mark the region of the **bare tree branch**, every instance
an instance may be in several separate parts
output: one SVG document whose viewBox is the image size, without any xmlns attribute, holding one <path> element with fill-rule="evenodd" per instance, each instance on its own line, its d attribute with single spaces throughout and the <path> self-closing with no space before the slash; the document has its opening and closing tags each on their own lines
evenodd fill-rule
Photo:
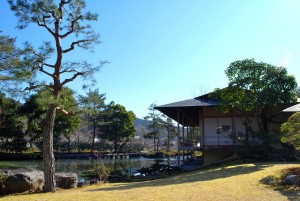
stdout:
<svg viewBox="0 0 300 201">
<path fill-rule="evenodd" d="M 80 45 L 80 43 L 88 42 L 90 40 L 79 40 L 75 42 L 72 42 L 71 46 L 69 46 L 71 47 L 65 50 L 63 50 L 63 53 L 66 53 L 74 49 L 75 47 L 75 45 Z"/>
<path fill-rule="evenodd" d="M 60 111 L 64 114 L 69 116 L 73 116 L 77 114 L 75 111 L 73 111 L 69 112 L 62 108 L 58 106 L 55 108 Z"/>
<path fill-rule="evenodd" d="M 40 26 L 45 27 L 51 34 L 51 35 L 55 36 L 55 33 L 47 26 L 46 19 L 52 17 L 48 15 L 49 16 L 43 16 L 43 24 L 42 24 L 38 21 L 37 20 L 38 26 Z"/>
<path fill-rule="evenodd" d="M 48 67 L 55 68 L 55 65 L 53 65 L 43 62 L 42 64 Z"/>
<path fill-rule="evenodd" d="M 30 91 L 35 89 L 41 86 L 37 85 L 36 85 L 32 83 L 30 83 L 30 86 L 25 88 L 24 91 L 26 90 Z"/>
<path fill-rule="evenodd" d="M 73 73 L 71 72 L 75 73 L 73 72 L 79 72 L 74 69 L 69 69 L 71 70 L 64 69 L 66 70 L 61 71 L 60 74 L 67 73 Z"/>
<path fill-rule="evenodd" d="M 65 38 L 66 37 L 73 32 L 74 32 L 74 26 L 77 21 L 82 18 L 82 15 L 79 16 L 74 20 L 71 22 L 71 27 L 70 25 L 71 30 L 62 35 L 60 35 L 61 38 Z"/>
<path fill-rule="evenodd" d="M 54 75 L 44 70 L 43 65 L 41 65 L 39 69 L 40 71 L 49 76 L 53 78 L 54 76 Z"/>
<path fill-rule="evenodd" d="M 62 87 L 69 82 L 70 82 L 76 79 L 78 76 L 86 74 L 83 72 L 78 72 L 71 77 L 72 78 L 66 79 L 60 84 L 60 87 Z"/>
</svg>

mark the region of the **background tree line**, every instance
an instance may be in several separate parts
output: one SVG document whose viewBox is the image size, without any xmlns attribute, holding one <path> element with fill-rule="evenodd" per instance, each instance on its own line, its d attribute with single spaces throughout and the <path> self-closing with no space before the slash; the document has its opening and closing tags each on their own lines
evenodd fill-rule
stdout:
<svg viewBox="0 0 300 201">
<path fill-rule="evenodd" d="M 105 103 L 106 97 L 105 93 L 100 93 L 98 89 L 87 91 L 86 95 L 79 95 L 76 99 L 74 91 L 69 88 L 63 88 L 61 96 L 61 100 L 64 104 L 63 110 L 74 111 L 74 115 L 69 115 L 67 118 L 63 112 L 58 112 L 55 119 L 55 125 L 53 131 L 54 150 L 57 152 L 80 152 L 84 151 L 93 152 L 112 152 L 139 152 L 143 150 L 153 151 L 158 151 L 163 149 L 170 151 L 175 148 L 172 142 L 176 136 L 176 129 L 171 119 L 164 116 L 159 112 L 154 109 L 155 104 L 151 104 L 149 108 L 149 113 L 145 118 L 145 120 L 137 120 L 133 112 L 127 111 L 125 107 L 114 102 Z M 46 113 L 47 101 L 51 96 L 48 89 L 41 89 L 36 93 L 31 95 L 22 103 L 12 98 L 10 98 L 8 94 L 0 93 L 0 151 L 7 152 L 40 151 L 43 149 L 43 127 Z M 142 122 L 135 125 L 136 121 L 142 121 Z"/>
<path fill-rule="evenodd" d="M 76 100 L 75 93 L 69 88 L 62 88 L 60 100 L 65 103 L 63 110 L 74 111 L 74 113 L 66 118 L 63 112 L 58 112 L 55 118 L 55 123 L 53 131 L 54 150 L 59 151 L 76 151 L 89 150 L 93 152 L 95 149 L 105 151 L 123 151 L 121 145 L 126 144 L 135 137 L 135 129 L 134 124 L 135 116 L 133 112 L 126 110 L 124 106 L 112 102 L 105 105 L 105 94 L 100 94 L 98 89 L 94 90 L 89 90 L 85 96 L 80 96 Z M 42 135 L 46 112 L 47 102 L 45 97 L 51 98 L 49 90 L 41 89 L 37 93 L 32 95 L 22 103 L 10 98 L 3 93 L 0 94 L 0 150 L 7 152 L 21 152 L 31 148 L 42 150 L 43 145 L 42 140 Z"/>
</svg>

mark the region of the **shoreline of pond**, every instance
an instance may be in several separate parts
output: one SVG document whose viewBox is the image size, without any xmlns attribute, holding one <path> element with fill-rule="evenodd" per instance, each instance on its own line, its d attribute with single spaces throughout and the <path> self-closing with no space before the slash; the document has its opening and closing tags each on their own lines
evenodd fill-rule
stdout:
<svg viewBox="0 0 300 201">
<path fill-rule="evenodd" d="M 162 152 L 136 153 L 122 153 L 100 152 L 80 152 L 64 153 L 54 152 L 54 156 L 56 160 L 65 159 L 120 159 L 137 158 L 141 157 L 148 158 L 155 158 L 170 157 L 174 157 L 175 155 L 166 154 Z M 2 161 L 6 161 L 37 160 L 42 160 L 42 152 L 22 153 L 7 153 L 1 152 L 0 155 L 0 160 Z"/>
</svg>

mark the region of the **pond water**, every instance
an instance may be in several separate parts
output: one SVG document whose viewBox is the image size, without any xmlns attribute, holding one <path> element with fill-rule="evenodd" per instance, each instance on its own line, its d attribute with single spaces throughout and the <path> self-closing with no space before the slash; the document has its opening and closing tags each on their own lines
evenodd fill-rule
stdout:
<svg viewBox="0 0 300 201">
<path fill-rule="evenodd" d="M 56 172 L 70 172 L 77 173 L 78 175 L 84 171 L 88 170 L 98 165 L 104 164 L 107 167 L 114 171 L 118 171 L 128 175 L 132 175 L 139 169 L 143 167 L 148 167 L 157 162 L 161 164 L 176 165 L 176 158 L 154 158 L 156 159 L 140 157 L 139 158 L 121 159 L 103 159 L 99 160 L 85 159 L 64 159 L 56 160 L 55 163 Z M 0 161 L 0 168 L 18 168 L 22 167 L 39 169 L 42 170 L 43 166 L 42 160 L 30 160 L 26 161 Z"/>
</svg>

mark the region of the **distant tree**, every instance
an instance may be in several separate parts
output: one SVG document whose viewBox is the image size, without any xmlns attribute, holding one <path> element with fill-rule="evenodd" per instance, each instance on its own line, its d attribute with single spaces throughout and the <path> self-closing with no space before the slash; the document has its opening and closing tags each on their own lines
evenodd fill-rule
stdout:
<svg viewBox="0 0 300 201">
<path fill-rule="evenodd" d="M 43 123 L 45 116 L 45 111 L 39 108 L 37 101 L 38 94 L 34 94 L 36 95 L 32 95 L 27 99 L 26 99 L 24 104 L 20 106 L 20 111 L 21 115 L 27 118 L 27 128 L 25 132 L 25 134 L 28 138 L 30 146 L 31 147 L 33 147 L 42 137 L 43 127 Z"/>
<path fill-rule="evenodd" d="M 105 107 L 105 98 L 106 100 L 105 94 L 100 94 L 98 89 L 94 90 L 95 91 L 89 90 L 86 95 L 86 96 L 79 95 L 79 103 L 81 106 L 83 110 L 83 118 L 86 123 L 91 124 L 92 124 L 92 131 L 93 135 L 92 139 L 91 152 L 95 151 L 94 150 L 94 147 L 95 141 L 97 134 L 97 126 L 99 129 L 99 121 L 101 118 L 101 116 Z"/>
<path fill-rule="evenodd" d="M 296 150 L 300 151 L 300 112 L 296 112 L 298 113 L 295 113 L 289 118 L 287 122 L 282 124 L 281 127 L 281 132 L 283 132 L 283 135 L 281 139 L 282 142 L 290 144 L 294 146 Z"/>
<path fill-rule="evenodd" d="M 297 87 L 297 97 L 300 98 L 300 87 Z"/>
<path fill-rule="evenodd" d="M 146 138 L 153 138 L 153 145 L 154 151 L 158 151 L 159 147 L 160 139 L 160 134 L 163 127 L 161 113 L 156 110 L 155 111 L 156 104 L 154 103 L 152 103 L 148 109 L 149 111 L 148 115 L 143 119 L 150 121 L 150 123 L 148 126 L 149 130 L 151 130 L 152 131 L 146 134 L 145 135 Z"/>
<path fill-rule="evenodd" d="M 167 142 L 166 151 L 170 152 L 170 143 L 171 139 L 175 137 L 176 135 L 176 128 L 171 118 L 167 117 L 166 119 L 162 121 L 162 126 L 166 129 L 167 133 Z"/>
<path fill-rule="evenodd" d="M 222 89 L 216 89 L 212 96 L 217 97 L 220 101 L 220 106 L 223 112 L 235 111 L 243 114 L 245 118 L 244 124 L 246 131 L 245 144 L 249 146 L 249 136 L 252 132 L 250 124 L 249 125 L 250 119 L 248 118 L 249 112 L 258 116 L 257 121 L 260 131 L 260 135 L 256 136 L 265 140 L 266 144 L 268 141 L 267 134 L 269 131 L 267 120 L 269 118 L 268 110 L 270 107 L 288 103 L 295 102 L 296 98 L 296 89 L 297 85 L 294 76 L 288 75 L 286 68 L 273 66 L 273 65 L 261 62 L 257 62 L 253 59 L 246 59 L 244 60 L 232 62 L 225 72 L 229 80 L 228 88 Z"/>
<path fill-rule="evenodd" d="M 18 19 L 18 28 L 22 29 L 27 27 L 27 25 L 32 23 L 45 30 L 54 43 L 48 42 L 43 42 L 43 45 L 37 49 L 33 49 L 36 58 L 34 61 L 36 65 L 36 69 L 35 74 L 41 73 L 50 79 L 46 82 L 41 82 L 37 79 L 33 79 L 27 89 L 31 90 L 41 86 L 48 85 L 48 88 L 51 92 L 51 97 L 45 97 L 48 101 L 48 105 L 43 132 L 43 159 L 45 178 L 44 190 L 47 192 L 56 192 L 55 175 L 55 170 L 53 150 L 53 130 L 55 121 L 56 111 L 62 109 L 63 105 L 60 99 L 61 90 L 67 84 L 73 81 L 80 76 L 88 80 L 94 81 L 92 76 L 94 72 L 100 69 L 100 66 L 93 67 L 86 61 L 81 61 L 76 58 L 76 61 L 66 61 L 64 56 L 68 54 L 78 47 L 85 49 L 91 49 L 93 45 L 99 43 L 99 35 L 94 33 L 91 26 L 88 22 L 97 20 L 97 15 L 85 10 L 87 5 L 84 0 L 71 1 L 63 0 L 53 1 L 55 0 L 34 0 L 30 1 L 8 0 L 11 9 L 15 14 Z M 67 115 L 70 112 L 61 110 Z"/>
<path fill-rule="evenodd" d="M 14 100 L 10 98 L 7 98 L 4 93 L 0 93 L 0 149 L 6 151 L 6 152 L 11 151 L 21 152 L 26 149 L 27 142 L 24 138 L 27 125 L 26 119 L 22 118 L 23 117 L 19 115 L 19 109 L 20 103 L 19 103 Z"/>
<path fill-rule="evenodd" d="M 103 139 L 108 139 L 108 140 L 113 142 L 114 146 L 114 152 L 117 152 L 119 144 L 124 141 L 129 141 L 129 139 L 134 137 L 135 133 L 135 129 L 134 125 L 135 115 L 132 111 L 127 111 L 124 106 L 111 102 L 111 103 L 107 105 L 103 115 L 103 119 L 105 123 L 101 125 L 102 134 L 101 137 Z"/>
</svg>

